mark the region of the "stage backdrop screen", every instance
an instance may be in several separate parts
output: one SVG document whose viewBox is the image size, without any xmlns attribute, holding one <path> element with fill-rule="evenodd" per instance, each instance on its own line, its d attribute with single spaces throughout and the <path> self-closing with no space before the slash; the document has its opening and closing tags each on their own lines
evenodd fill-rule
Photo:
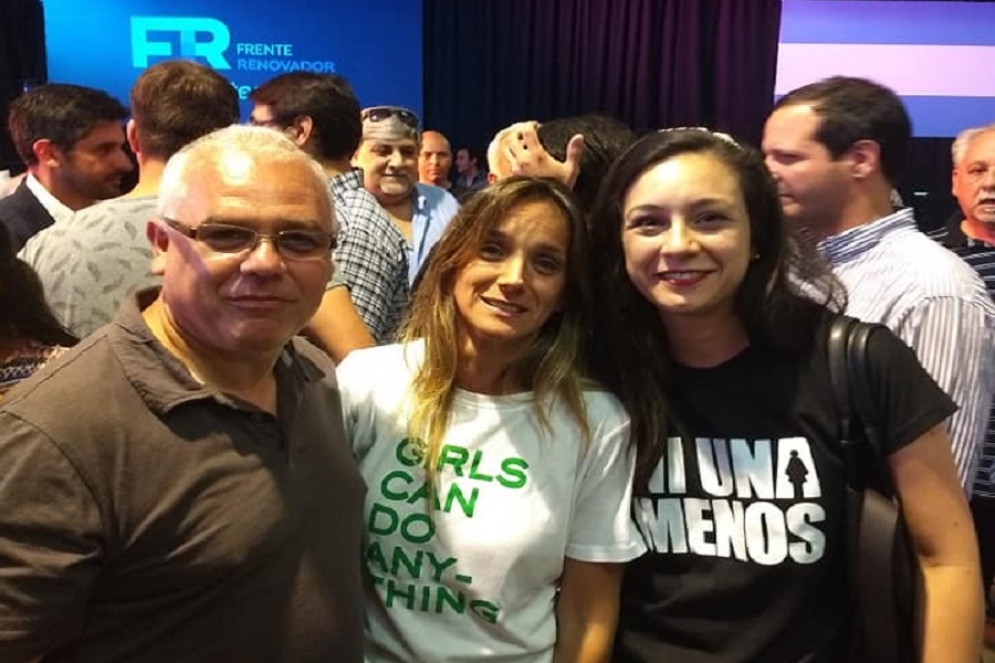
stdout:
<svg viewBox="0 0 995 663">
<path fill-rule="evenodd" d="M 780 96 L 800 86 L 833 75 L 863 76 L 891 87 L 902 97 L 912 118 L 914 135 L 925 137 L 952 137 L 964 128 L 995 122 L 995 76 L 991 75 L 991 63 L 995 61 L 995 2 L 948 2 L 836 0 L 787 0 L 783 2 L 775 95 Z"/>
<path fill-rule="evenodd" d="M 213 67 L 229 79 L 240 95 L 244 119 L 249 112 L 248 92 L 270 77 L 293 70 L 340 74 L 349 80 L 363 106 L 386 104 L 404 105 L 421 114 L 422 96 L 422 2 L 408 0 L 222 0 L 43 0 L 49 81 L 75 83 L 104 89 L 127 105 L 128 92 L 136 77 L 149 65 L 168 59 L 191 59 Z"/>
</svg>

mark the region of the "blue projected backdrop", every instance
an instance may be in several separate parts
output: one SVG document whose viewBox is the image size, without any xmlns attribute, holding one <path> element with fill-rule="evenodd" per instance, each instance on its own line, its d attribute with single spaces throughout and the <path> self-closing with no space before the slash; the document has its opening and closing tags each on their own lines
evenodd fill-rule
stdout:
<svg viewBox="0 0 995 663">
<path fill-rule="evenodd" d="M 102 0 L 43 0 L 49 77 L 50 82 L 76 83 L 106 90 L 127 105 L 128 93 L 136 77 L 150 64 L 174 58 L 192 59 L 213 67 L 229 79 L 240 93 L 244 118 L 248 116 L 250 90 L 277 74 L 298 70 L 340 74 L 350 81 L 362 105 L 400 104 L 422 114 L 422 3 L 412 0 L 321 0 Z"/>
</svg>

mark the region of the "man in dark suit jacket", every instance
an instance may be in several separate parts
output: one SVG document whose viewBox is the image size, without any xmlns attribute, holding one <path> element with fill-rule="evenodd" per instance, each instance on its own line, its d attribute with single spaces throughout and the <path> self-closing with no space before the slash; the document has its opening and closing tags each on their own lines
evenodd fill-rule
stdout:
<svg viewBox="0 0 995 663">
<path fill-rule="evenodd" d="M 33 234 L 63 218 L 71 218 L 74 211 L 88 206 L 99 200 L 121 195 L 122 178 L 134 168 L 124 149 L 124 133 L 122 123 L 129 111 L 116 100 L 100 90 L 75 85 L 49 84 L 33 88 L 11 103 L 8 118 L 8 129 L 19 155 L 28 168 L 28 174 L 15 193 L 0 201 L 0 224 L 6 226 L 18 250 Z"/>
<path fill-rule="evenodd" d="M 12 194 L 0 200 L 0 221 L 5 227 L 11 239 L 15 253 L 21 249 L 30 237 L 52 224 L 54 220 L 52 216 L 28 188 L 25 178 Z"/>
</svg>

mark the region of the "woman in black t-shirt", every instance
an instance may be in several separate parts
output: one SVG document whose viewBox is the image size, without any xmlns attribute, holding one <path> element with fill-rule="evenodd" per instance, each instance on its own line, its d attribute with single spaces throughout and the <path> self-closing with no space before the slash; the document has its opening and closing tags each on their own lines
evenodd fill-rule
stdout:
<svg viewBox="0 0 995 663">
<path fill-rule="evenodd" d="M 617 393 L 630 413 L 638 453 L 634 514 L 651 551 L 627 567 L 615 662 L 741 663 L 812 663 L 844 660 L 851 637 L 848 615 L 853 607 L 846 580 L 845 480 L 826 354 L 827 324 L 842 307 L 842 291 L 814 253 L 794 240 L 785 225 L 777 190 L 758 152 L 707 130 L 671 130 L 651 134 L 636 142 L 609 171 L 592 214 L 592 247 L 602 306 L 593 335 L 596 376 Z M 978 661 L 981 601 L 973 530 L 942 422 L 956 409 L 901 341 L 884 329 L 871 335 L 871 385 L 881 419 L 890 470 L 925 580 L 924 660 Z"/>
</svg>

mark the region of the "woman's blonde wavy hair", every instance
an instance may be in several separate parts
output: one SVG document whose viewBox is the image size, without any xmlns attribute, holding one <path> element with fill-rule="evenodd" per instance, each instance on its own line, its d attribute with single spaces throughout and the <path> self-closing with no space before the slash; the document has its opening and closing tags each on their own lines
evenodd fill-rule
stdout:
<svg viewBox="0 0 995 663">
<path fill-rule="evenodd" d="M 582 431 L 586 444 L 590 435 L 582 394 L 586 372 L 583 362 L 587 323 L 592 300 L 588 266 L 587 232 L 584 219 L 568 189 L 553 181 L 526 177 L 512 177 L 490 185 L 475 193 L 452 221 L 435 248 L 413 297 L 406 323 L 401 335 L 405 342 L 420 341 L 424 343 L 424 360 L 414 378 L 410 394 L 409 434 L 425 441 L 425 467 L 430 476 L 434 473 L 441 449 L 441 442 L 449 423 L 456 383 L 460 343 L 458 313 L 454 299 L 454 285 L 459 272 L 476 257 L 485 239 L 501 222 L 522 205 L 535 202 L 548 203 L 562 214 L 569 227 L 569 242 L 561 309 L 553 314 L 541 329 L 534 343 L 508 373 L 509 384 L 517 388 L 524 387 L 534 392 L 534 405 L 541 427 L 548 430 L 550 408 L 557 399 L 550 396 L 562 398 Z"/>
</svg>

